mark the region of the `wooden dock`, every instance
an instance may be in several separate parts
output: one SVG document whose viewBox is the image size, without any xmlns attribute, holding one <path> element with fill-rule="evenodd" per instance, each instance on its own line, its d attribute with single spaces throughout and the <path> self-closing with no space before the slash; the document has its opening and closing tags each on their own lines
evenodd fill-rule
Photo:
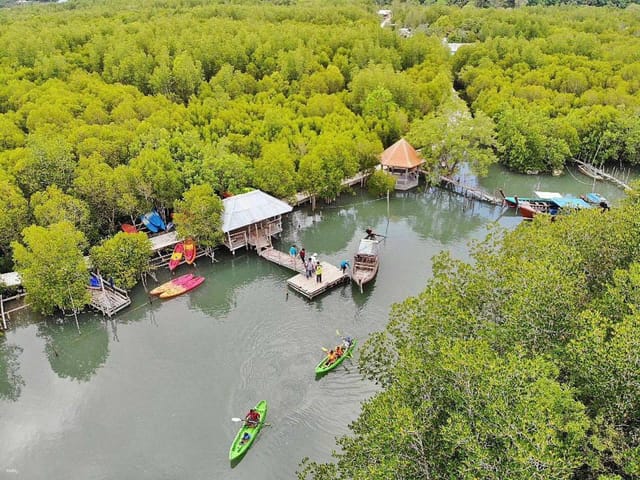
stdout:
<svg viewBox="0 0 640 480">
<path fill-rule="evenodd" d="M 315 272 L 310 279 L 306 279 L 304 265 L 299 257 L 293 258 L 290 255 L 271 247 L 258 252 L 261 257 L 287 269 L 298 272 L 298 274 L 287 280 L 287 285 L 310 300 L 335 286 L 350 280 L 349 274 L 342 273 L 341 269 L 326 262 L 321 261 L 323 282 L 317 282 Z"/>
<path fill-rule="evenodd" d="M 305 274 L 299 274 L 287 280 L 287 285 L 310 300 L 338 285 L 346 282 L 350 280 L 349 274 L 342 273 L 341 269 L 326 262 L 320 261 L 323 270 L 322 277 L 322 282 L 317 282 L 315 274 L 310 278 L 306 278 Z"/>
<path fill-rule="evenodd" d="M 92 273 L 92 276 L 96 278 L 100 281 L 101 288 L 90 288 L 91 300 L 90 305 L 104 315 L 110 317 L 131 304 L 131 300 L 126 291 L 115 286 L 112 287 L 109 283 L 104 281 L 100 276 Z"/>
</svg>

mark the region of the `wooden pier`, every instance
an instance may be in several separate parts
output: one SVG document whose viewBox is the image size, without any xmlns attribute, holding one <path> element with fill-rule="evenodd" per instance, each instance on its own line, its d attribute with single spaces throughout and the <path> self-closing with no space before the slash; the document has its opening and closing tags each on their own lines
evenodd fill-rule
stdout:
<svg viewBox="0 0 640 480">
<path fill-rule="evenodd" d="M 311 299 L 340 284 L 349 281 L 350 277 L 339 268 L 326 262 L 321 261 L 322 271 L 322 282 L 317 282 L 315 272 L 310 278 L 306 278 L 304 265 L 299 257 L 294 258 L 287 254 L 273 248 L 268 248 L 258 252 L 261 257 L 287 269 L 298 272 L 298 274 L 287 280 L 287 285 L 299 293 L 310 299 Z"/>
<path fill-rule="evenodd" d="M 101 276 L 92 273 L 91 275 L 98 280 L 101 286 L 100 288 L 90 288 L 91 300 L 90 305 L 104 315 L 110 317 L 131 304 L 131 300 L 126 291 L 115 286 L 112 287 L 109 283 L 104 282 Z"/>
</svg>

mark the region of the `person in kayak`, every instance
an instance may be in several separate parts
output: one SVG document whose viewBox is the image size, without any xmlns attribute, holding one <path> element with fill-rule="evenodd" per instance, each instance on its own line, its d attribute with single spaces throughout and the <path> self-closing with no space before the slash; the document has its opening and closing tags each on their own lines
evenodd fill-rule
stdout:
<svg viewBox="0 0 640 480">
<path fill-rule="evenodd" d="M 245 422 L 246 426 L 251 427 L 256 427 L 258 424 L 260 420 L 260 413 L 254 409 L 250 409 L 245 418 Z"/>
<path fill-rule="evenodd" d="M 327 357 L 326 364 L 327 365 L 331 365 L 337 358 L 336 352 L 334 350 L 330 350 L 330 351 Z"/>
<path fill-rule="evenodd" d="M 340 358 L 343 354 L 344 352 L 343 347 L 340 345 L 338 345 L 335 350 L 336 358 L 336 359 Z"/>
<path fill-rule="evenodd" d="M 240 445 L 244 445 L 245 444 L 250 440 L 251 436 L 248 432 L 245 432 L 240 441 Z"/>
<path fill-rule="evenodd" d="M 345 350 L 347 350 L 351 345 L 353 341 L 351 337 L 349 336 L 345 337 L 343 337 L 343 345 Z"/>
</svg>

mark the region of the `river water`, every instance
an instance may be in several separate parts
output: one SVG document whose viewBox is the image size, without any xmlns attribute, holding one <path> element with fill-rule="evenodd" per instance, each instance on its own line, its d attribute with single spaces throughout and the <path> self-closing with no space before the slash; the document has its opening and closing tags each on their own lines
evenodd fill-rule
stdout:
<svg viewBox="0 0 640 480">
<path fill-rule="evenodd" d="M 149 301 L 141 287 L 133 290 L 133 305 L 109 321 L 96 314 L 81 315 L 78 330 L 73 319 L 44 319 L 25 311 L 11 317 L 11 329 L 0 343 L 0 478 L 64 480 L 117 479 L 292 479 L 302 457 L 329 461 L 335 437 L 348 432 L 347 425 L 357 417 L 361 402 L 376 392 L 376 387 L 361 377 L 354 362 L 348 360 L 335 371 L 317 380 L 313 368 L 323 355 L 322 347 L 330 347 L 340 340 L 335 330 L 364 341 L 371 332 L 384 328 L 391 305 L 421 291 L 431 275 L 431 257 L 446 248 L 457 258 L 466 258 L 468 241 L 485 237 L 487 225 L 496 221 L 510 229 L 522 221 L 511 212 L 496 206 L 469 203 L 442 190 L 419 189 L 376 201 L 363 192 L 342 196 L 337 203 L 314 212 L 300 208 L 285 218 L 285 231 L 275 246 L 286 252 L 293 242 L 337 266 L 342 259 L 351 258 L 367 225 L 387 237 L 382 246 L 381 266 L 376 280 L 361 293 L 354 285 L 341 286 L 310 302 L 286 288 L 286 280 L 293 274 L 258 257 L 254 252 L 238 252 L 235 257 L 219 249 L 216 264 L 200 258 L 196 270 L 207 279 L 195 292 L 166 301 Z M 536 189 L 578 194 L 592 191 L 590 179 L 575 173 L 558 178 L 514 175 L 495 167 L 481 185 L 487 190 L 529 196 Z M 238 427 L 230 418 L 241 417 L 262 398 L 269 402 L 268 423 L 246 456 L 232 468 L 227 452 Z M 613 200 L 623 195 L 617 188 L 599 183 L 597 191 Z M 187 266 L 180 266 L 177 274 L 188 272 Z M 162 282 L 170 277 L 163 271 Z"/>
</svg>

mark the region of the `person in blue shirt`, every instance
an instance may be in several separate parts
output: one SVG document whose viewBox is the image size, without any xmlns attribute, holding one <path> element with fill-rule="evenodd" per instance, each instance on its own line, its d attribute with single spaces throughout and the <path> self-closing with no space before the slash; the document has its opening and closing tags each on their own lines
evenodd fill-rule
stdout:
<svg viewBox="0 0 640 480">
<path fill-rule="evenodd" d="M 343 274 L 345 274 L 347 269 L 348 267 L 349 269 L 350 265 L 348 261 L 347 260 L 343 260 L 340 264 L 340 268 L 341 268 Z"/>
<path fill-rule="evenodd" d="M 298 251 L 296 245 L 292 245 L 289 251 L 291 258 L 292 256 L 295 260 L 296 255 L 297 257 Z"/>
</svg>

